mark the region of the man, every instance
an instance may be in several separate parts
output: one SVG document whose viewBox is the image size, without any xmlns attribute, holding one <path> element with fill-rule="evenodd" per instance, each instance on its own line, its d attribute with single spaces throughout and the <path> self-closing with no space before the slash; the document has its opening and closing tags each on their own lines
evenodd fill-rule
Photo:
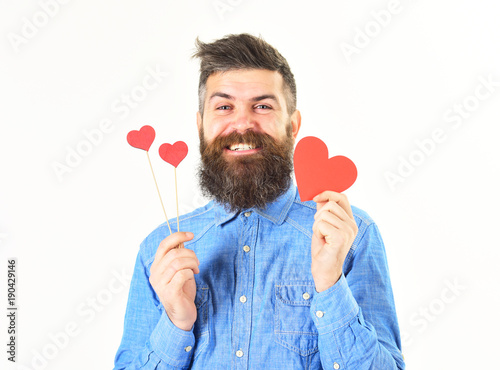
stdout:
<svg viewBox="0 0 500 370">
<path fill-rule="evenodd" d="M 376 225 L 366 213 L 350 205 L 345 195 L 326 190 L 311 201 L 301 202 L 291 178 L 293 149 L 301 124 L 300 112 L 296 108 L 296 85 L 288 64 L 278 51 L 261 39 L 247 34 L 228 36 L 209 44 L 198 41 L 195 56 L 201 59 L 198 124 L 202 162 L 199 172 L 201 188 L 213 201 L 180 219 L 182 232 L 169 233 L 165 223 L 153 231 L 141 244 L 130 289 L 122 342 L 115 358 L 115 369 L 171 369 L 182 368 L 205 369 L 404 369 L 399 331 L 384 247 Z"/>
</svg>

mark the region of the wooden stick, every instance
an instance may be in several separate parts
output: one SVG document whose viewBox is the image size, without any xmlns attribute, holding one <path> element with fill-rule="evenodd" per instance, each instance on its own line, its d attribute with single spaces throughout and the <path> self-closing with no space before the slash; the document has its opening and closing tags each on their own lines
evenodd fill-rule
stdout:
<svg viewBox="0 0 500 370">
<path fill-rule="evenodd" d="M 177 231 L 180 231 L 179 220 L 178 200 L 177 182 L 176 167 L 174 167 L 175 186 L 176 201 L 177 215 Z M 181 243 L 176 247 L 179 248 L 183 248 L 185 244 Z"/>
<path fill-rule="evenodd" d="M 157 190 L 160 200 L 163 211 L 165 216 L 170 234 L 172 234 L 172 232 L 165 209 L 161 196 L 157 183 L 155 175 L 153 170 L 148 151 L 146 151 L 149 163 L 153 176 L 154 180 Z"/>
<path fill-rule="evenodd" d="M 175 185 L 176 200 L 177 216 L 177 230 L 180 231 L 179 224 L 179 217 L 178 200 L 177 182 L 176 169 L 176 167 L 174 167 Z"/>
</svg>

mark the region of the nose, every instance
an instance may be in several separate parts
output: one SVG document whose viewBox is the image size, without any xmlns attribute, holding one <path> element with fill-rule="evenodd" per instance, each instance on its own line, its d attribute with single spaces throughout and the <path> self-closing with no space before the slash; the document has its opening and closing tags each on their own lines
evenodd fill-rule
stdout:
<svg viewBox="0 0 500 370">
<path fill-rule="evenodd" d="M 240 108 L 235 113 L 233 117 L 233 121 L 231 124 L 231 128 L 235 131 L 241 133 L 245 133 L 248 129 L 253 129 L 256 125 L 252 111 L 248 109 Z"/>
</svg>

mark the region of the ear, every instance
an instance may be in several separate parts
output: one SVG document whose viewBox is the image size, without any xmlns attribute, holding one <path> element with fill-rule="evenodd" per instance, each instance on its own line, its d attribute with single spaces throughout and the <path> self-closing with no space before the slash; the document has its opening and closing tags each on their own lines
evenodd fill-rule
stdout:
<svg viewBox="0 0 500 370">
<path fill-rule="evenodd" d="M 202 118 L 200 112 L 198 111 L 196 115 L 196 119 L 198 131 L 200 131 L 202 123 Z"/>
<path fill-rule="evenodd" d="M 301 115 L 299 110 L 296 110 L 292 115 L 291 117 L 292 133 L 294 139 L 296 139 L 301 126 Z"/>
</svg>

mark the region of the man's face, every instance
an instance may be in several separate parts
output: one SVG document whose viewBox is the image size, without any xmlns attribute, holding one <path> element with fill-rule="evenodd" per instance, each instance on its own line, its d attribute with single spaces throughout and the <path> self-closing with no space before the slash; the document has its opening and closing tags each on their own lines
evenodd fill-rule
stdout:
<svg viewBox="0 0 500 370">
<path fill-rule="evenodd" d="M 285 191 L 290 183 L 290 177 L 293 170 L 292 157 L 294 142 L 300 127 L 300 113 L 296 110 L 290 117 L 287 112 L 286 101 L 282 86 L 282 76 L 277 72 L 262 70 L 236 70 L 223 73 L 217 73 L 208 77 L 203 120 L 198 111 L 197 120 L 200 137 L 200 150 L 202 157 L 202 165 L 200 169 L 200 184 L 204 193 L 229 206 L 232 211 L 255 206 L 263 207 Z"/>
<path fill-rule="evenodd" d="M 281 75 L 276 71 L 254 69 L 250 70 L 234 70 L 222 73 L 213 74 L 207 79 L 203 118 L 198 111 L 197 118 L 198 130 L 203 126 L 205 140 L 210 143 L 215 137 L 227 135 L 234 131 L 242 133 L 248 130 L 252 130 L 258 133 L 266 133 L 278 140 L 282 140 L 286 134 L 286 127 L 291 121 L 292 127 L 292 137 L 296 138 L 300 125 L 300 114 L 297 110 L 290 118 L 287 112 L 286 100 L 283 88 L 283 80 Z M 256 152 L 251 150 L 239 150 L 237 151 L 227 151 L 225 155 L 229 156 L 250 155 Z"/>
</svg>

